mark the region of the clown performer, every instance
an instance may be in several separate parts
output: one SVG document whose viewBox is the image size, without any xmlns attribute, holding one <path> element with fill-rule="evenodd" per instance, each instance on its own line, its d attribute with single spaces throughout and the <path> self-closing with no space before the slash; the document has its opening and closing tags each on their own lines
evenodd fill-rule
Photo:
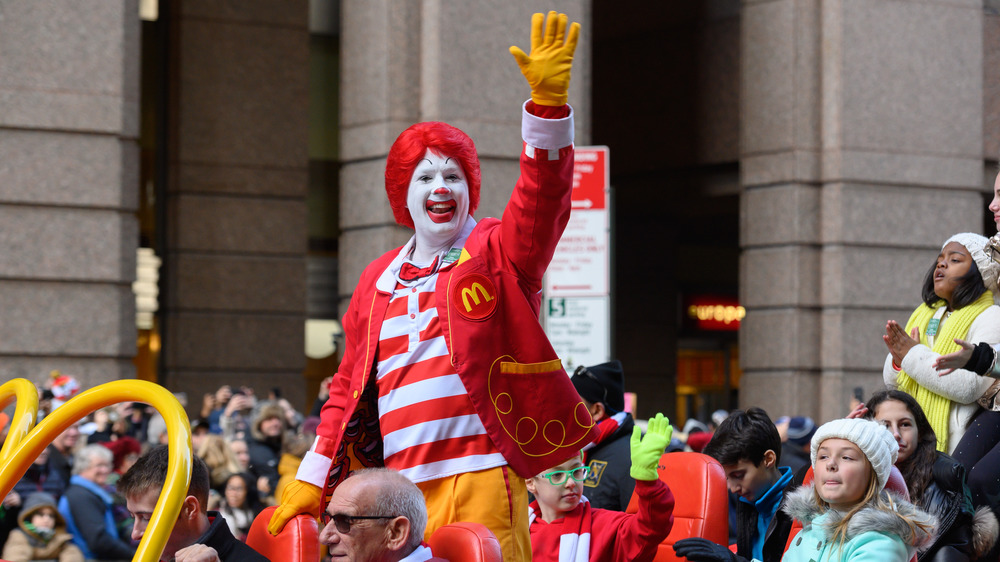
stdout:
<svg viewBox="0 0 1000 562">
<path fill-rule="evenodd" d="M 441 122 L 418 123 L 405 130 L 392 145 L 387 160 L 384 185 L 397 223 L 416 230 L 409 242 L 372 262 L 363 272 L 343 320 L 347 348 L 322 411 L 316 438 L 270 522 L 269 531 L 275 534 L 297 513 L 319 514 L 335 487 L 357 468 L 382 465 L 398 470 L 421 488 L 430 513 L 425 538 L 440 526 L 460 520 L 484 523 L 499 538 L 506 561 L 530 560 L 526 479 L 565 460 L 596 437 L 592 420 L 538 322 L 542 277 L 569 218 L 573 159 L 573 110 L 567 103 L 572 58 L 579 36 L 579 23 L 569 25 L 566 14 L 533 15 L 530 54 L 511 46 L 510 51 L 531 86 L 531 99 L 523 104 L 520 176 L 501 219 L 471 217 L 479 202 L 480 166 L 473 142 L 464 132 Z"/>
</svg>

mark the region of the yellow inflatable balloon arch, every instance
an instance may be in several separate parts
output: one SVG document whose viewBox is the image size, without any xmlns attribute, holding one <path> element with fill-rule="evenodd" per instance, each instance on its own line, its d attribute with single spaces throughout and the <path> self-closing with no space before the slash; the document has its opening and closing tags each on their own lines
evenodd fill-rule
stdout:
<svg viewBox="0 0 1000 562">
<path fill-rule="evenodd" d="M 174 396 L 164 388 L 151 382 L 136 380 L 121 380 L 100 385 L 83 392 L 64 403 L 36 425 L 39 398 L 35 386 L 27 379 L 14 379 L 0 386 L 0 411 L 16 400 L 16 405 L 6 440 L 0 450 L 0 498 L 5 497 L 41 452 L 56 436 L 91 412 L 116 403 L 129 401 L 147 403 L 162 415 L 166 423 L 169 449 L 167 477 L 145 533 L 139 545 L 133 562 L 157 562 L 185 500 L 190 481 L 192 457 L 190 424 L 184 409 Z"/>
</svg>

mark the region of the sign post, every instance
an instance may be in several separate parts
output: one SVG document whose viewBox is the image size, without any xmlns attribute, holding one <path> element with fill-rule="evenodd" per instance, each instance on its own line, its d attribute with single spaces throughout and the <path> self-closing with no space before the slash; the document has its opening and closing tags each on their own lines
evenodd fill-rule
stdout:
<svg viewBox="0 0 1000 562">
<path fill-rule="evenodd" d="M 609 148 L 601 146 L 576 148 L 572 196 L 572 210 L 569 222 L 557 247 L 546 274 L 544 286 L 545 305 L 543 311 L 544 326 L 549 339 L 568 372 L 572 372 L 578 365 L 592 365 L 610 360 L 610 293 Z"/>
</svg>

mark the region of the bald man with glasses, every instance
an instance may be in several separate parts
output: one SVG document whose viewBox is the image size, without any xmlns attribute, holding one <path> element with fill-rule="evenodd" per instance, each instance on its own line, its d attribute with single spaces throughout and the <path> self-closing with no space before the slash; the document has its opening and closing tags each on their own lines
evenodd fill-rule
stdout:
<svg viewBox="0 0 1000 562">
<path fill-rule="evenodd" d="M 324 527 L 320 535 L 320 542 L 328 547 L 331 558 L 348 562 L 408 562 L 443 561 L 433 556 L 430 549 L 422 540 L 427 522 L 427 512 L 423 494 L 416 485 L 393 469 L 373 468 L 356 471 L 336 488 L 322 516 Z"/>
</svg>

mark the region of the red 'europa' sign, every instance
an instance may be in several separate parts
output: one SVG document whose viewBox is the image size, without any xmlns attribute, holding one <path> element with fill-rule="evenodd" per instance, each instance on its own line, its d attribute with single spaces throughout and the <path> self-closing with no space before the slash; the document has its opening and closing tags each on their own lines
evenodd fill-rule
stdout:
<svg viewBox="0 0 1000 562">
<path fill-rule="evenodd" d="M 745 308 L 739 304 L 738 300 L 732 297 L 722 296 L 696 295 L 685 299 L 685 306 L 684 315 L 690 319 L 698 329 L 716 331 L 734 331 L 738 330 L 742 320 L 746 314 Z"/>
</svg>

